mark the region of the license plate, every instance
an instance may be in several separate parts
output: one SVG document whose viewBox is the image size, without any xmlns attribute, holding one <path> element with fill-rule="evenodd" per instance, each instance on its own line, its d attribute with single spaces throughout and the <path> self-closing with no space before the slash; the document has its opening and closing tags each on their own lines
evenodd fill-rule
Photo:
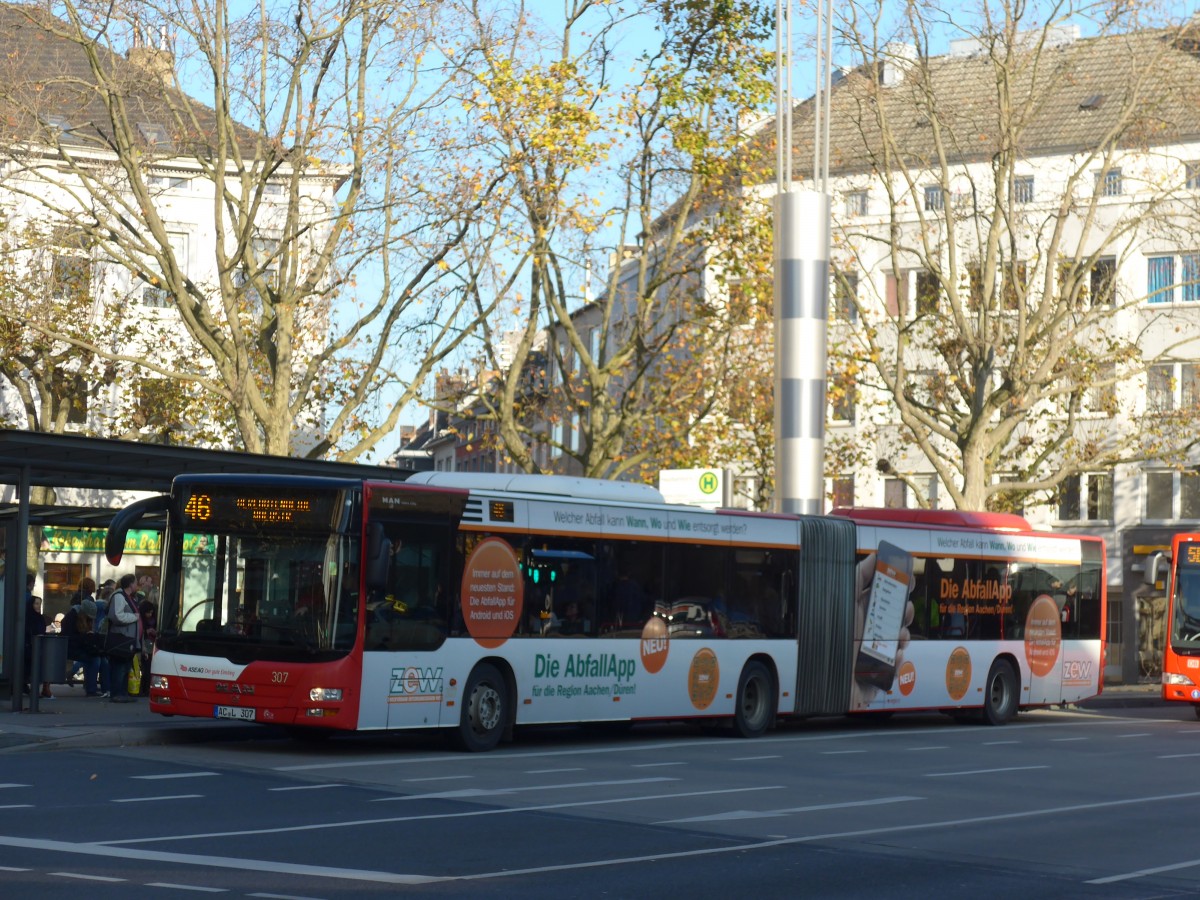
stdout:
<svg viewBox="0 0 1200 900">
<path fill-rule="evenodd" d="M 231 719 L 245 721 L 255 721 L 255 709 L 243 707 L 214 706 L 214 717 L 221 719 Z"/>
</svg>

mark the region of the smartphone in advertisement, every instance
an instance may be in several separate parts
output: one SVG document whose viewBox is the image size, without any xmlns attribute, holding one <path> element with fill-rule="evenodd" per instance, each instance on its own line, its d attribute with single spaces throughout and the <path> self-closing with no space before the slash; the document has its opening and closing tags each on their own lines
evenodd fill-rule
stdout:
<svg viewBox="0 0 1200 900">
<path fill-rule="evenodd" d="M 855 668 L 857 680 L 888 691 L 894 682 L 899 640 L 913 577 L 913 559 L 911 554 L 888 542 L 881 541 L 876 554 L 876 563 L 872 577 L 864 620 L 864 627 Z"/>
</svg>

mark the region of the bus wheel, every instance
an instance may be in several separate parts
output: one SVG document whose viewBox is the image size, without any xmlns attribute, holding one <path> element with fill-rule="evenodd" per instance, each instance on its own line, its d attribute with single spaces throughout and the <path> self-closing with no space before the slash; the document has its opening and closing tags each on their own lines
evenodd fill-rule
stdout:
<svg viewBox="0 0 1200 900">
<path fill-rule="evenodd" d="M 1200 719 L 1200 703 L 1193 704 L 1193 709 L 1197 719 Z"/>
<path fill-rule="evenodd" d="M 460 716 L 460 722 L 456 735 L 456 741 L 460 749 L 471 752 L 479 752 L 493 749 L 501 740 L 509 714 L 509 701 L 507 687 L 503 678 L 495 666 L 482 662 L 473 670 L 464 690 Z"/>
<path fill-rule="evenodd" d="M 734 724 L 735 732 L 742 737 L 749 738 L 761 736 L 773 723 L 775 715 L 775 691 L 772 677 L 766 666 L 760 662 L 750 661 L 742 671 L 737 690 Z"/>
<path fill-rule="evenodd" d="M 995 660 L 989 672 L 985 685 L 983 715 L 984 721 L 990 725 L 1002 725 L 1014 718 L 1017 712 L 1018 702 L 1018 690 L 1017 679 L 1010 664 L 1003 660 Z"/>
</svg>

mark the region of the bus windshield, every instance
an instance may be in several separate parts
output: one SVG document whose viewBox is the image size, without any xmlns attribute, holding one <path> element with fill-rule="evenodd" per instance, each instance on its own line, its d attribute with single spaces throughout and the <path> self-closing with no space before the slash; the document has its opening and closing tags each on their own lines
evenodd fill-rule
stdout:
<svg viewBox="0 0 1200 900">
<path fill-rule="evenodd" d="M 160 646 L 178 651 L 227 656 L 232 659 L 310 660 L 340 657 L 354 645 L 356 627 L 358 539 L 343 535 L 278 531 L 267 534 L 232 531 L 189 532 L 173 542 L 163 580 L 173 588 L 164 592 L 164 608 L 160 623 Z"/>
<path fill-rule="evenodd" d="M 1173 620 L 1171 637 L 1172 647 L 1178 650 L 1200 650 L 1200 543 L 1182 543 L 1179 549 L 1179 559 L 1175 575 Z"/>
</svg>

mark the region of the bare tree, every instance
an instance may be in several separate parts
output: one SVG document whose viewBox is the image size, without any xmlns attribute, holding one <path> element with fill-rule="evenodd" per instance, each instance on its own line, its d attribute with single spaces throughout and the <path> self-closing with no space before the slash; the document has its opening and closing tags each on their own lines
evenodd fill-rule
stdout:
<svg viewBox="0 0 1200 900">
<path fill-rule="evenodd" d="M 146 328 L 140 346 L 87 346 L 107 360 L 136 363 L 160 379 L 185 383 L 205 393 L 214 420 L 229 422 L 242 446 L 253 452 L 355 458 L 392 432 L 400 410 L 426 376 L 491 309 L 470 307 L 459 277 L 466 239 L 500 177 L 463 164 L 472 139 L 457 113 L 445 108 L 453 78 L 434 41 L 446 24 L 440 7 L 403 0 L 259 3 L 253 16 L 223 0 L 129 0 L 116 5 L 66 2 L 58 19 L 35 7 L 5 7 L 3 25 L 17 49 L 5 59 L 0 101 L 7 115 L 5 191 L 84 233 L 98 257 L 160 294 L 175 314 Z M 182 207 L 197 204 L 208 211 L 212 222 L 182 247 L 177 233 Z"/>
<path fill-rule="evenodd" d="M 897 478 L 932 470 L 956 507 L 982 510 L 1053 493 L 1069 477 L 1138 458 L 1182 462 L 1193 441 L 1196 405 L 1144 415 L 1138 385 L 1149 364 L 1194 355 L 1195 317 L 1181 306 L 1159 305 L 1146 280 L 1146 258 L 1186 248 L 1198 221 L 1190 159 L 1196 154 L 1195 102 L 1200 95 L 1200 67 L 1189 28 L 1150 27 L 1139 4 L 1002 2 L 974 5 L 855 3 L 842 7 L 842 40 L 856 63 L 833 90 L 832 157 L 840 190 L 833 260 L 856 321 L 835 323 L 830 335 L 833 395 L 857 400 L 859 422 L 848 438 L 829 442 L 835 472 L 875 463 Z M 812 151 L 811 118 L 801 113 L 796 134 L 802 156 Z M 1174 291 L 1195 291 L 1195 274 L 1176 273 Z M 949 34 L 950 52 L 930 56 L 927 48 Z"/>
</svg>

